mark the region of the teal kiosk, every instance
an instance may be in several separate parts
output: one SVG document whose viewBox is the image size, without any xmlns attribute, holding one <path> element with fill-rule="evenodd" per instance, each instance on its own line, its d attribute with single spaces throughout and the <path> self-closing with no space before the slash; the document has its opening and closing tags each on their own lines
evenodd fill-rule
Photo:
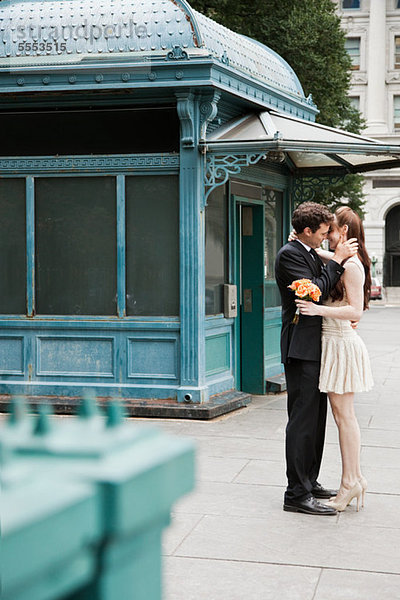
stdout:
<svg viewBox="0 0 400 600">
<path fill-rule="evenodd" d="M 251 394 L 265 394 L 267 380 L 283 372 L 279 354 L 280 312 L 278 292 L 274 280 L 274 256 L 288 234 L 293 203 L 314 197 L 322 177 L 341 177 L 346 173 L 399 166 L 400 148 L 314 124 L 318 111 L 311 97 L 306 98 L 295 72 L 284 60 L 266 46 L 227 29 L 194 10 L 183 0 L 3 0 L 0 4 L 0 260 L 0 391 L 2 403 L 16 393 L 51 402 L 60 410 L 69 410 L 84 393 L 123 400 L 130 414 L 208 418 L 247 404 Z"/>
</svg>

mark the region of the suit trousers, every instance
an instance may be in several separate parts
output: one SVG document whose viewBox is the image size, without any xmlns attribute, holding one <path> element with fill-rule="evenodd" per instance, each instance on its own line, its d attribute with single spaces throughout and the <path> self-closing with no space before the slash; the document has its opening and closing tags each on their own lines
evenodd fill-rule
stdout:
<svg viewBox="0 0 400 600">
<path fill-rule="evenodd" d="M 288 400 L 288 421 L 286 431 L 286 456 L 288 485 L 285 494 L 285 500 L 301 500 L 311 496 L 311 491 L 317 480 L 321 463 L 325 438 L 327 407 L 327 395 L 319 391 L 318 386 L 319 382 L 320 362 L 295 359 L 289 359 L 285 366 Z"/>
</svg>

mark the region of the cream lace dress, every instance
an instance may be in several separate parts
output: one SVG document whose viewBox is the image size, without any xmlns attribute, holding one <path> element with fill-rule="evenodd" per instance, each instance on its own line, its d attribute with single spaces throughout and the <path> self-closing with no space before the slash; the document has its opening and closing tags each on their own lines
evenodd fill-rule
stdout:
<svg viewBox="0 0 400 600">
<path fill-rule="evenodd" d="M 338 394 L 362 392 L 368 391 L 374 386 L 368 353 L 364 343 L 355 330 L 351 328 L 350 321 L 323 317 L 322 326 L 322 346 L 319 388 L 321 392 L 333 392 Z M 336 307 L 348 305 L 345 291 L 343 300 L 334 300 L 329 299 L 325 302 L 325 306 L 332 306 Z M 349 260 L 356 263 L 361 270 L 365 279 L 363 265 L 357 256 Z"/>
</svg>

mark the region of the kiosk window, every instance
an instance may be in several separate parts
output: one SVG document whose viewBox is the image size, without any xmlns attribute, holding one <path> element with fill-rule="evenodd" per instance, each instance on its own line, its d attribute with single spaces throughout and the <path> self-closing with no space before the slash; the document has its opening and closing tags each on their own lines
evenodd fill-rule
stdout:
<svg viewBox="0 0 400 600">
<path fill-rule="evenodd" d="M 116 239 L 116 183 L 114 177 L 62 177 L 60 178 L 39 178 L 35 180 L 36 254 L 36 314 L 63 315 L 116 315 L 117 276 Z"/>
<path fill-rule="evenodd" d="M 228 222 L 227 217 L 228 213 L 226 187 L 224 186 L 219 186 L 210 194 L 206 208 L 205 219 L 206 223 L 205 228 L 205 274 L 206 296 L 206 314 L 217 314 L 224 312 L 223 299 L 223 286 L 228 280 L 227 266 L 228 258 Z"/>
<path fill-rule="evenodd" d="M 126 178 L 126 315 L 161 316 L 177 316 L 179 312 L 179 180 L 176 175 L 169 176 L 130 176 Z"/>
<path fill-rule="evenodd" d="M 26 314 L 26 241 L 25 204 L 25 179 L 15 178 L 0 178 L 0 279 L 1 283 L 0 314 Z"/>
</svg>

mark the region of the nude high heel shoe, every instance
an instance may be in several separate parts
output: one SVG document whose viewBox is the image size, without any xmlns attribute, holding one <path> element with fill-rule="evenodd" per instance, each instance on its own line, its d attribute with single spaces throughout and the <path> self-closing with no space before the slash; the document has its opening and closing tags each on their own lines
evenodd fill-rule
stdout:
<svg viewBox="0 0 400 600">
<path fill-rule="evenodd" d="M 356 510 L 359 511 L 360 502 L 360 498 L 362 494 L 363 489 L 360 482 L 358 480 L 351 489 L 349 489 L 345 494 L 341 494 L 341 499 L 334 498 L 329 500 L 326 504 L 340 512 L 344 511 L 354 498 L 358 499 L 357 500 L 357 506 Z"/>
<path fill-rule="evenodd" d="M 367 481 L 364 476 L 361 475 L 360 479 L 359 477 L 359 482 L 361 486 L 362 490 L 362 494 L 361 507 L 364 507 L 365 494 L 367 487 Z"/>
</svg>

